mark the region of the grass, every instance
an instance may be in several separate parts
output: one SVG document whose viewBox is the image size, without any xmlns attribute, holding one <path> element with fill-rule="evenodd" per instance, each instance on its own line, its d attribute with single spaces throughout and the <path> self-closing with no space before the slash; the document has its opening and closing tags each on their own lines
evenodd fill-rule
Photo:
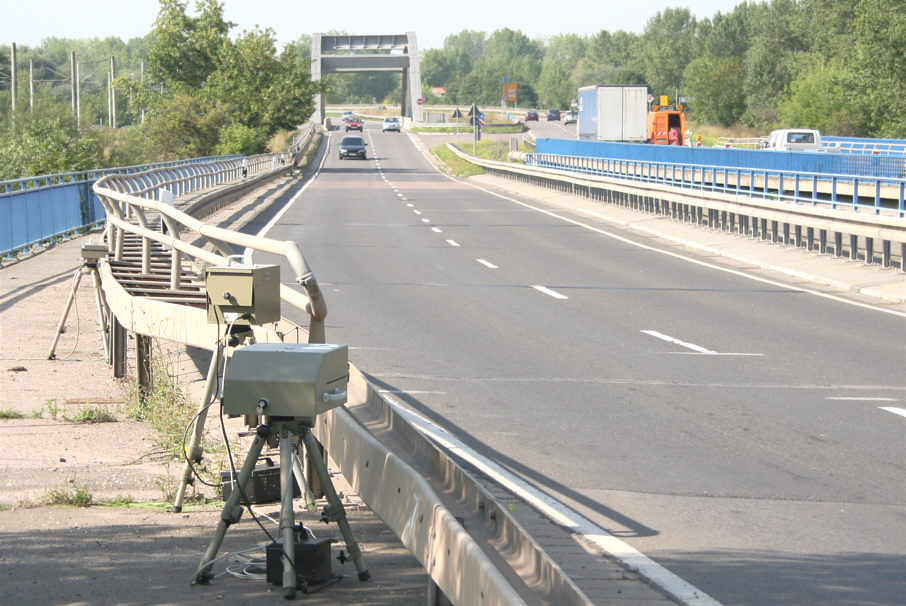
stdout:
<svg viewBox="0 0 906 606">
<path fill-rule="evenodd" d="M 197 408 L 178 381 L 176 373 L 168 364 L 168 357 L 158 344 L 153 353 L 151 363 L 152 386 L 148 393 L 143 393 L 137 380 L 131 382 L 126 396 L 125 413 L 131 418 L 149 424 L 153 430 L 155 444 L 164 454 L 169 461 L 181 467 L 185 459 L 185 450 L 189 445 L 192 425 L 196 419 Z M 225 466 L 225 449 L 219 442 L 206 440 L 203 435 L 201 443 L 205 456 L 201 463 L 194 464 L 203 481 L 220 486 L 219 469 Z M 158 478 L 157 484 L 165 499 L 170 499 L 175 493 L 176 488 L 168 473 L 165 479 Z M 186 495 L 186 499 L 195 499 L 197 495 Z"/>
<path fill-rule="evenodd" d="M 115 416 L 104 408 L 98 407 L 82 407 L 73 416 L 64 415 L 64 419 L 70 422 L 77 423 L 97 423 L 116 422 L 117 420 Z"/>
<path fill-rule="evenodd" d="M 0 419 L 20 419 L 24 418 L 24 414 L 18 411 L 8 408 L 2 408 L 0 411 Z"/>
<path fill-rule="evenodd" d="M 41 500 L 40 504 L 45 506 L 64 505 L 82 507 L 89 507 L 92 503 L 92 496 L 85 485 L 78 485 L 71 488 L 64 488 L 52 489 L 45 493 Z"/>
<path fill-rule="evenodd" d="M 451 174 L 461 177 L 467 177 L 485 173 L 483 169 L 460 158 L 444 144 L 433 147 L 431 151 L 443 165 L 445 165 Z"/>
</svg>

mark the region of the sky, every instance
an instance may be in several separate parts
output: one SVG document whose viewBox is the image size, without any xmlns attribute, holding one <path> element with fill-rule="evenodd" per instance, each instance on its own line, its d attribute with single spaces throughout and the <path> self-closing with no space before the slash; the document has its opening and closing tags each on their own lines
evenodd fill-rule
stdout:
<svg viewBox="0 0 906 606">
<path fill-rule="evenodd" d="M 584 2 L 561 4 L 555 0 L 480 1 L 464 0 L 408 2 L 361 0 L 224 0 L 225 18 L 236 24 L 231 33 L 236 34 L 257 27 L 274 29 L 279 46 L 298 39 L 302 35 L 335 31 L 359 35 L 385 35 L 415 32 L 419 50 L 441 48 L 446 37 L 464 30 L 491 32 L 508 27 L 534 39 L 563 34 L 593 35 L 603 30 L 641 33 L 649 19 L 665 8 L 687 7 L 697 19 L 713 16 L 718 11 L 726 13 L 745 0 L 648 0 L 638 4 L 617 0 L 605 0 L 592 9 L 582 7 Z M 152 28 L 159 6 L 158 0 L 7 0 L 0 12 L 0 44 L 35 47 L 46 37 L 71 38 L 103 38 L 114 36 L 125 40 L 146 35 Z M 191 15 L 194 0 L 187 0 Z"/>
</svg>

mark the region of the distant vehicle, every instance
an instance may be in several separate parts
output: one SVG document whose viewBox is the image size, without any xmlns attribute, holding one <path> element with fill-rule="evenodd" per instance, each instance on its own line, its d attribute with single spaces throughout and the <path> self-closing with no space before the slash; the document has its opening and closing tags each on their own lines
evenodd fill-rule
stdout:
<svg viewBox="0 0 906 606">
<path fill-rule="evenodd" d="M 646 85 L 599 85 L 578 88 L 578 108 L 577 137 L 581 139 L 621 142 L 645 142 L 648 138 L 646 132 L 646 121 L 649 109 L 647 97 L 648 93 Z"/>
<path fill-rule="evenodd" d="M 339 159 L 350 158 L 360 158 L 363 160 L 367 159 L 366 156 L 366 150 L 367 144 L 361 136 L 345 136 L 342 140 L 339 147 Z"/>
<path fill-rule="evenodd" d="M 524 122 L 533 121 L 538 121 L 539 117 L 537 111 L 532 109 L 526 111 Z"/>
<path fill-rule="evenodd" d="M 561 117 L 559 109 L 548 109 L 546 117 L 547 121 L 559 121 Z"/>
<path fill-rule="evenodd" d="M 671 105 L 663 103 L 657 105 L 648 113 L 646 125 L 647 140 L 652 144 L 688 146 L 689 142 L 685 140 L 686 123 L 684 110 L 682 105 Z M 666 95 L 660 101 L 667 101 Z"/>
<path fill-rule="evenodd" d="M 563 124 L 567 124 L 576 123 L 578 119 L 578 111 L 571 110 L 564 115 L 563 120 Z"/>
<path fill-rule="evenodd" d="M 822 139 L 820 131 L 812 129 L 781 129 L 770 132 L 764 149 L 778 151 L 823 151 L 823 146 Z"/>
<path fill-rule="evenodd" d="M 383 119 L 382 128 L 382 132 L 393 131 L 400 132 L 400 121 L 398 117 L 387 117 Z"/>
<path fill-rule="evenodd" d="M 380 110 L 384 110 L 387 109 L 385 105 L 381 104 L 380 104 L 376 106 L 376 109 Z"/>
<path fill-rule="evenodd" d="M 344 122 L 345 122 L 354 117 L 354 116 L 353 112 L 349 111 L 344 111 L 342 115 L 342 118 Z"/>
<path fill-rule="evenodd" d="M 357 130 L 363 133 L 363 121 L 359 118 L 355 117 L 351 117 L 346 123 L 345 129 L 347 132 L 351 130 Z"/>
</svg>

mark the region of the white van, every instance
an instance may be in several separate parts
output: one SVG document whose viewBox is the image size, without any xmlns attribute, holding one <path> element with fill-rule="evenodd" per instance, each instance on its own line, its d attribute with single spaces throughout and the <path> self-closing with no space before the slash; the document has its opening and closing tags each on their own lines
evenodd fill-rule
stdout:
<svg viewBox="0 0 906 606">
<path fill-rule="evenodd" d="M 823 151 L 822 137 L 820 131 L 812 129 L 780 129 L 770 133 L 764 149 L 779 151 Z"/>
</svg>

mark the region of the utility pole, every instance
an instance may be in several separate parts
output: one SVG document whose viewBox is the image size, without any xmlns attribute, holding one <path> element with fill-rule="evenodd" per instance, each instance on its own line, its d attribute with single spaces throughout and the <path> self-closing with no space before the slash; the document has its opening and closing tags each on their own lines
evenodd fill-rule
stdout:
<svg viewBox="0 0 906 606">
<path fill-rule="evenodd" d="M 11 44 L 11 109 L 14 116 L 16 109 L 17 76 L 17 68 L 16 45 L 13 41 Z"/>
<path fill-rule="evenodd" d="M 110 59 L 109 86 L 110 127 L 115 129 L 117 124 L 116 113 L 116 98 L 114 85 L 115 73 L 115 59 L 111 55 Z"/>
<path fill-rule="evenodd" d="M 33 112 L 34 102 L 34 80 L 33 59 L 29 59 L 29 108 L 30 112 Z"/>
</svg>

